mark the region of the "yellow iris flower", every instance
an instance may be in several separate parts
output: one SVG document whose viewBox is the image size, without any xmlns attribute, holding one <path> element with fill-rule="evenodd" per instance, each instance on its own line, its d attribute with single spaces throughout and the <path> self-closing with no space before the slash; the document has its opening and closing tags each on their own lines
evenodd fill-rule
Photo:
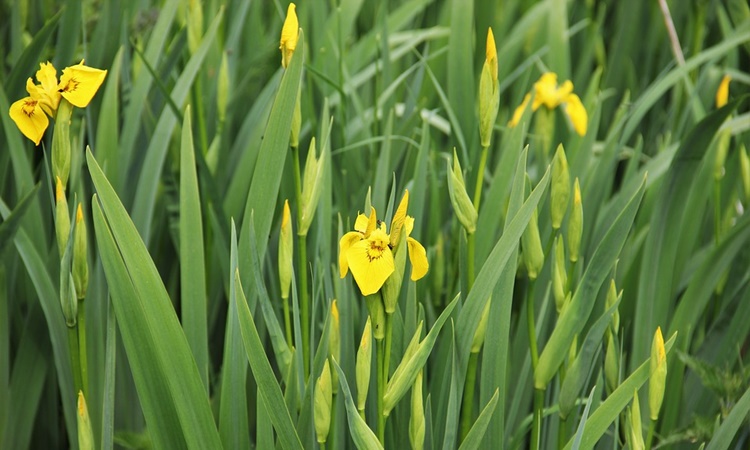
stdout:
<svg viewBox="0 0 750 450">
<path fill-rule="evenodd" d="M 296 11 L 296 6 L 294 3 L 290 3 L 288 7 L 286 18 L 282 28 L 280 42 L 280 49 L 282 53 L 282 65 L 285 69 L 290 62 L 298 41 L 299 26 Z"/>
<path fill-rule="evenodd" d="M 415 281 L 421 278 L 427 273 L 429 266 L 424 247 L 417 241 L 409 236 L 413 228 L 414 219 L 406 215 L 406 205 L 408 201 L 408 191 L 393 218 L 391 226 L 391 235 L 387 233 L 386 224 L 377 220 L 376 210 L 372 207 L 369 217 L 363 214 L 359 214 L 355 223 L 355 231 L 346 233 L 340 240 L 339 265 L 341 278 L 345 277 L 350 270 L 363 295 L 367 296 L 378 292 L 386 281 L 395 270 L 394 249 L 399 243 L 400 232 L 404 231 L 408 248 L 408 253 L 412 266 L 411 280 Z"/>
<path fill-rule="evenodd" d="M 720 108 L 726 105 L 728 101 L 729 90 L 729 86 L 731 79 L 730 75 L 725 75 L 722 79 L 716 93 L 716 107 Z"/>
<path fill-rule="evenodd" d="M 532 111 L 536 111 L 539 107 L 544 106 L 550 110 L 562 106 L 572 125 L 577 134 L 582 136 L 586 134 L 588 118 L 587 113 L 579 97 L 573 93 L 573 83 L 567 79 L 562 85 L 558 86 L 556 74 L 548 72 L 543 74 L 540 78 L 534 85 L 533 92 Z M 513 128 L 518 124 L 528 104 L 531 100 L 531 95 L 529 92 L 524 98 L 521 104 L 516 108 L 508 125 Z"/>
<path fill-rule="evenodd" d="M 48 116 L 54 117 L 62 97 L 75 106 L 83 108 L 89 103 L 103 82 L 108 71 L 93 68 L 83 65 L 84 61 L 80 63 L 64 69 L 59 84 L 57 78 L 57 71 L 50 62 L 40 63 L 40 68 L 36 73 L 36 77 L 39 84 L 35 84 L 30 77 L 27 81 L 26 88 L 29 96 L 13 103 L 10 108 L 9 115 L 24 135 L 38 145 L 49 123 Z"/>
</svg>

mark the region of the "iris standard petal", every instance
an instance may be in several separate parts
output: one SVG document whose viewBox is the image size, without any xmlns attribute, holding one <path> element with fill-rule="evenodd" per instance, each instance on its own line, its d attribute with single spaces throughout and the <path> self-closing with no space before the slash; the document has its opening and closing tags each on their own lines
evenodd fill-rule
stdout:
<svg viewBox="0 0 750 450">
<path fill-rule="evenodd" d="M 347 275 L 349 264 L 348 266 L 347 255 L 346 257 L 348 251 L 353 244 L 363 239 L 363 234 L 357 231 L 347 233 L 340 239 L 339 248 L 339 259 L 340 277 L 343 278 Z"/>
<path fill-rule="evenodd" d="M 366 232 L 369 220 L 368 216 L 364 214 L 359 214 L 355 222 L 354 229 L 364 234 Z"/>
<path fill-rule="evenodd" d="M 391 223 L 390 236 L 390 244 L 393 249 L 397 245 L 398 245 L 402 228 L 405 221 L 409 198 L 409 192 L 406 190 L 397 210 L 394 215 Z"/>
<path fill-rule="evenodd" d="M 420 279 L 425 276 L 429 268 L 429 264 L 427 259 L 426 250 L 418 241 L 413 238 L 407 238 L 409 256 L 412 267 L 411 280 L 415 281 Z"/>
</svg>

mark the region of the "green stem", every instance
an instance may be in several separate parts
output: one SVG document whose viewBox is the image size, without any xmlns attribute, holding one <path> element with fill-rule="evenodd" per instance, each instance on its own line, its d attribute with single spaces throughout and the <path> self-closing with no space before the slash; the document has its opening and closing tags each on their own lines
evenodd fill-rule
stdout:
<svg viewBox="0 0 750 450">
<path fill-rule="evenodd" d="M 377 343 L 377 381 L 378 385 L 377 402 L 377 419 L 378 423 L 377 428 L 377 434 L 379 442 L 384 445 L 385 428 L 384 403 L 385 384 L 383 367 L 384 369 L 384 352 L 385 344 L 383 340 L 379 340 Z"/>
<path fill-rule="evenodd" d="M 385 319 L 385 355 L 383 363 L 383 374 L 386 385 L 389 377 L 389 367 L 392 345 L 392 329 L 393 323 L 392 314 L 386 314 Z"/>
<path fill-rule="evenodd" d="M 335 431 L 336 427 L 336 422 L 337 400 L 337 393 L 333 393 L 332 397 L 332 401 L 330 423 L 329 432 L 328 436 L 331 443 L 331 448 L 336 448 L 336 435 Z"/>
<path fill-rule="evenodd" d="M 80 364 L 78 340 L 78 334 L 75 327 L 68 327 L 68 341 L 71 363 L 71 368 L 73 373 L 75 394 L 82 390 L 82 383 L 80 369 Z"/>
<path fill-rule="evenodd" d="M 544 390 L 534 388 L 534 408 L 533 421 L 531 431 L 531 444 L 529 448 L 532 450 L 538 450 L 540 447 L 541 423 L 544 400 Z"/>
<path fill-rule="evenodd" d="M 86 334 L 86 321 L 85 306 L 82 298 L 78 302 L 78 318 L 77 322 L 78 340 L 81 380 L 81 385 L 85 396 L 89 394 L 88 387 L 87 355 Z"/>
<path fill-rule="evenodd" d="M 321 450 L 325 450 L 326 448 L 326 443 L 324 442 L 320 443 L 319 444 Z"/>
<path fill-rule="evenodd" d="M 715 245 L 718 246 L 720 241 L 721 221 L 721 208 L 720 204 L 721 200 L 721 184 L 720 180 L 715 180 L 714 183 L 714 235 Z"/>
<path fill-rule="evenodd" d="M 655 428 L 656 421 L 652 420 L 650 420 L 649 429 L 648 427 L 648 432 L 645 444 L 645 448 L 646 450 L 650 450 L 652 446 L 653 436 L 654 436 Z"/>
<path fill-rule="evenodd" d="M 292 335 L 292 331 L 289 306 L 288 297 L 283 299 L 283 307 L 285 326 L 286 338 L 288 346 L 291 349 L 293 346 Z"/>
<path fill-rule="evenodd" d="M 462 409 L 461 414 L 461 427 L 460 442 L 463 442 L 470 430 L 473 423 L 473 407 L 474 393 L 476 382 L 476 377 L 478 358 L 479 352 L 471 352 L 468 364 L 466 382 L 464 392 Z"/>
<path fill-rule="evenodd" d="M 539 360 L 535 327 L 534 296 L 535 280 L 529 280 L 529 286 L 527 290 L 527 320 L 532 366 L 533 372 L 535 372 L 538 364 L 538 358 Z"/>
<path fill-rule="evenodd" d="M 309 308 L 307 278 L 307 270 L 306 239 L 306 235 L 298 235 L 299 265 L 298 269 L 300 282 L 299 284 L 300 300 L 303 355 L 305 375 L 309 375 L 309 357 L 310 353 L 309 348 Z M 295 194 L 296 196 L 298 227 L 301 222 L 303 212 L 301 179 L 299 151 L 298 147 L 292 147 L 294 172 Z"/>
<path fill-rule="evenodd" d="M 488 153 L 489 146 L 483 146 L 479 165 L 478 169 L 473 203 L 476 210 L 478 213 L 480 204 L 483 184 L 483 180 L 484 174 Z"/>
<path fill-rule="evenodd" d="M 568 441 L 567 434 L 568 428 L 567 419 L 560 418 L 560 421 L 558 429 L 558 449 L 563 450 Z"/>
<path fill-rule="evenodd" d="M 472 287 L 475 280 L 475 248 L 476 244 L 475 237 L 475 233 L 470 233 L 472 234 L 468 234 L 467 241 L 467 280 L 468 290 L 470 291 Z"/>
</svg>

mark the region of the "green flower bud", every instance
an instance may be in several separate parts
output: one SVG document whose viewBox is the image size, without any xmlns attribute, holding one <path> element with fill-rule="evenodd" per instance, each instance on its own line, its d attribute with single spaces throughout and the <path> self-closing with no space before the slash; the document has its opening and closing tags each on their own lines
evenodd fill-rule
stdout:
<svg viewBox="0 0 750 450">
<path fill-rule="evenodd" d="M 95 449 L 92 425 L 84 396 L 82 391 L 78 391 L 77 408 L 77 416 L 78 432 L 79 450 L 91 450 Z"/>
<path fill-rule="evenodd" d="M 293 265 L 293 241 L 291 215 L 288 200 L 285 201 L 282 218 L 279 242 L 279 247 L 278 264 L 281 295 L 282 299 L 288 299 L 291 282 Z"/>
<path fill-rule="evenodd" d="M 306 237 L 320 199 L 326 162 L 327 154 L 326 150 L 322 149 L 319 160 L 316 155 L 315 142 L 315 138 L 312 138 L 305 165 L 305 169 L 301 196 L 302 210 L 302 215 L 299 226 L 298 235 Z"/>
<path fill-rule="evenodd" d="M 727 155 L 731 140 L 731 131 L 727 129 L 727 130 L 720 131 L 717 142 L 717 146 L 714 163 L 714 170 L 713 174 L 716 181 L 722 180 L 724 173 L 724 167 Z"/>
<path fill-rule="evenodd" d="M 188 3 L 186 26 L 187 24 L 188 47 L 191 54 L 195 53 L 200 45 L 203 33 L 203 14 L 201 2 L 200 0 L 190 0 Z"/>
<path fill-rule="evenodd" d="M 750 201 L 750 159 L 744 144 L 742 144 L 740 148 L 739 156 L 740 160 L 740 165 L 742 182 L 746 201 Z"/>
<path fill-rule="evenodd" d="M 76 214 L 76 223 L 74 231 L 73 244 L 73 253 L 72 272 L 77 298 L 82 300 L 86 297 L 89 275 L 88 271 L 87 252 L 87 230 L 85 221 L 83 215 L 81 204 L 79 203 Z"/>
<path fill-rule="evenodd" d="M 522 256 L 530 280 L 535 280 L 541 270 L 544 263 L 544 254 L 541 242 L 538 225 L 538 215 L 535 209 L 527 226 L 522 236 L 521 241 L 523 251 Z M 527 186 L 529 181 L 527 177 Z"/>
<path fill-rule="evenodd" d="M 360 412 L 364 411 L 369 387 L 371 370 L 372 352 L 372 335 L 370 318 L 368 317 L 362 336 L 356 358 L 356 368 L 357 402 L 357 408 Z"/>
<path fill-rule="evenodd" d="M 571 262 L 575 262 L 578 260 L 582 235 L 583 235 L 583 211 L 581 201 L 581 195 L 579 181 L 576 177 L 574 184 L 574 192 L 572 213 L 568 223 L 568 238 L 569 258 Z"/>
<path fill-rule="evenodd" d="M 55 124 L 52 143 L 51 158 L 53 176 L 61 180 L 63 188 L 67 185 L 68 178 L 70 173 L 71 157 L 71 145 L 69 132 L 73 105 L 63 97 L 59 103 L 55 119 Z"/>
<path fill-rule="evenodd" d="M 614 336 L 610 331 L 607 335 L 607 346 L 605 354 L 604 368 L 606 385 L 610 393 L 616 389 L 619 383 L 619 358 L 614 340 Z"/>
<path fill-rule="evenodd" d="M 565 263 L 565 255 L 564 242 L 561 234 L 557 236 L 555 243 L 552 272 L 552 288 L 557 312 L 560 314 L 565 303 L 565 300 L 567 296 L 567 273 Z"/>
<path fill-rule="evenodd" d="M 72 275 L 69 270 L 61 272 L 60 289 L 60 299 L 64 318 L 68 327 L 71 328 L 75 327 L 77 324 L 78 302 L 76 294 Z M 69 258 L 67 267 L 69 268 L 70 261 Z M 67 265 L 63 264 L 64 268 Z"/>
<path fill-rule="evenodd" d="M 217 80 L 217 111 L 219 122 L 223 123 L 225 119 L 228 102 L 231 86 L 227 53 L 223 52 Z"/>
<path fill-rule="evenodd" d="M 376 340 L 382 340 L 385 336 L 385 320 L 386 314 L 384 304 L 380 292 L 371 295 L 365 296 L 365 302 L 369 312 L 369 317 L 371 324 L 373 335 Z"/>
<path fill-rule="evenodd" d="M 635 391 L 632 406 L 629 412 L 629 426 L 630 448 L 633 450 L 643 450 L 645 446 L 642 433 L 641 418 L 638 395 L 638 391 Z"/>
<path fill-rule="evenodd" d="M 314 399 L 314 424 L 318 443 L 326 443 L 330 427 L 332 402 L 332 382 L 330 369 L 328 360 L 326 360 L 320 377 L 318 378 L 315 386 Z"/>
<path fill-rule="evenodd" d="M 451 202 L 455 213 L 460 222 L 469 234 L 475 233 L 476 225 L 478 214 L 471 200 L 467 194 L 461 168 L 456 152 L 454 147 L 453 170 L 448 169 L 448 188 Z"/>
<path fill-rule="evenodd" d="M 471 349 L 471 353 L 478 353 L 480 350 L 485 339 L 486 331 L 489 315 L 491 301 L 491 297 L 486 303 L 479 323 L 474 335 Z"/>
<path fill-rule="evenodd" d="M 425 430 L 425 421 L 422 391 L 422 370 L 418 374 L 412 387 L 411 404 L 411 415 L 409 423 L 409 439 L 413 450 L 422 450 L 424 446 Z"/>
<path fill-rule="evenodd" d="M 330 313 L 329 345 L 329 356 L 337 361 L 340 360 L 340 328 L 339 313 L 336 300 L 334 299 L 331 304 Z M 333 383 L 332 388 L 334 393 L 338 393 L 338 374 L 334 371 L 332 374 Z"/>
<path fill-rule="evenodd" d="M 649 398 L 650 416 L 651 420 L 656 421 L 663 401 L 664 396 L 667 372 L 667 366 L 666 355 L 663 337 L 659 326 L 655 333 L 652 343 L 650 362 L 649 393 Z"/>
<path fill-rule="evenodd" d="M 622 290 L 618 295 L 614 279 L 612 279 L 610 285 L 606 298 L 606 304 L 605 309 L 607 310 L 613 306 L 619 299 L 622 295 Z M 611 329 L 614 334 L 616 334 L 619 332 L 620 318 L 618 309 L 616 309 L 612 316 L 612 325 Z"/>
<path fill-rule="evenodd" d="M 486 50 L 486 58 L 480 78 L 478 102 L 479 106 L 479 123 L 481 142 L 482 147 L 489 147 L 494 126 L 497 116 L 499 104 L 498 60 L 494 38 L 491 28 L 488 31 Z"/>
<path fill-rule="evenodd" d="M 551 222 L 553 230 L 558 230 L 561 225 L 567 209 L 570 197 L 570 177 L 568 163 L 562 143 L 557 148 L 552 169 L 551 180 L 550 206 L 551 218 Z"/>
<path fill-rule="evenodd" d="M 56 234 L 60 259 L 62 259 L 68 242 L 71 226 L 67 200 L 64 189 L 64 185 L 59 176 L 56 179 L 56 199 L 55 218 Z"/>
<path fill-rule="evenodd" d="M 571 343 L 569 350 L 568 360 L 572 363 L 575 359 L 577 355 L 577 348 L 578 334 L 575 334 Z"/>
</svg>

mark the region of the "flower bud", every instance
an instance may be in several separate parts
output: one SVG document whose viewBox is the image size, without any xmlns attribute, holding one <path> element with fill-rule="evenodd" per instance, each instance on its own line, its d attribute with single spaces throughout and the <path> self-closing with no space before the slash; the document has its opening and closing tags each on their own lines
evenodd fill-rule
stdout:
<svg viewBox="0 0 750 450">
<path fill-rule="evenodd" d="M 56 179 L 56 192 L 55 196 L 56 200 L 55 217 L 56 234 L 60 259 L 62 259 L 68 242 L 71 226 L 67 200 L 64 189 L 64 185 L 59 176 Z"/>
<path fill-rule="evenodd" d="M 422 450 L 424 446 L 425 430 L 425 421 L 422 391 L 422 370 L 417 375 L 412 389 L 411 402 L 411 414 L 409 424 L 409 439 L 413 450 Z"/>
<path fill-rule="evenodd" d="M 78 432 L 79 450 L 93 450 L 95 447 L 92 426 L 89 414 L 83 392 L 79 390 L 77 402 L 77 416 Z"/>
<path fill-rule="evenodd" d="M 88 271 L 87 250 L 87 230 L 85 221 L 83 215 L 81 204 L 79 203 L 76 214 L 76 222 L 73 239 L 73 253 L 72 272 L 77 298 L 81 300 L 86 297 L 89 275 Z"/>
<path fill-rule="evenodd" d="M 576 178 L 574 184 L 574 192 L 572 213 L 568 223 L 568 240 L 569 258 L 571 262 L 575 262 L 578 260 L 582 235 L 583 233 L 583 211 L 581 201 L 581 195 L 578 177 Z"/>
<path fill-rule="evenodd" d="M 522 256 L 530 280 L 535 280 L 541 270 L 544 263 L 544 253 L 541 242 L 538 225 L 538 215 L 536 209 L 532 213 L 531 218 L 522 236 L 521 241 L 523 251 Z M 529 182 L 527 177 L 527 187 Z"/>
<path fill-rule="evenodd" d="M 471 200 L 467 194 L 461 168 L 456 152 L 454 147 L 453 170 L 448 169 L 448 188 L 451 202 L 455 213 L 460 222 L 466 230 L 469 235 L 475 232 L 478 215 Z"/>
<path fill-rule="evenodd" d="M 374 294 L 365 296 L 365 302 L 368 309 L 374 338 L 377 340 L 382 340 L 385 336 L 385 320 L 386 314 L 384 304 L 379 291 Z"/>
<path fill-rule="evenodd" d="M 613 306 L 619 299 L 622 295 L 622 290 L 618 295 L 614 279 L 612 279 L 610 285 L 606 298 L 606 304 L 605 309 L 607 310 Z M 619 309 L 616 309 L 612 316 L 611 329 L 614 334 L 617 334 L 619 330 L 620 318 L 619 313 Z"/>
<path fill-rule="evenodd" d="M 55 117 L 55 124 L 52 143 L 51 155 L 53 176 L 61 180 L 64 188 L 67 184 L 70 171 L 71 159 L 71 145 L 69 133 L 72 110 L 72 105 L 67 99 L 61 99 L 58 106 L 57 113 Z"/>
<path fill-rule="evenodd" d="M 743 187 L 746 201 L 750 201 L 750 159 L 744 144 L 742 144 L 740 148 L 739 156 L 740 160 L 740 166 L 742 182 Z"/>
<path fill-rule="evenodd" d="M 650 416 L 651 420 L 656 421 L 663 401 L 664 396 L 667 372 L 667 364 L 663 338 L 660 327 L 658 327 L 653 339 L 651 351 L 650 366 L 649 389 L 649 398 Z"/>
<path fill-rule="evenodd" d="M 491 300 L 491 298 L 487 300 L 479 323 L 474 335 L 471 349 L 471 353 L 478 353 L 481 348 L 485 338 L 486 331 L 489 315 Z"/>
<path fill-rule="evenodd" d="M 639 404 L 638 394 L 635 390 L 632 405 L 632 407 L 629 412 L 629 426 L 630 448 L 633 450 L 643 450 L 645 446 L 643 439 L 641 421 L 641 416 Z"/>
<path fill-rule="evenodd" d="M 730 75 L 725 75 L 722 79 L 716 93 L 716 107 L 720 108 L 726 105 L 728 101 L 729 90 L 729 86 L 731 79 Z"/>
<path fill-rule="evenodd" d="M 336 361 L 340 360 L 340 328 L 339 313 L 336 300 L 334 299 L 331 304 L 330 315 L 329 344 L 329 355 Z M 332 389 L 334 393 L 338 393 L 338 376 L 337 372 L 333 371 L 332 376 L 333 382 Z"/>
<path fill-rule="evenodd" d="M 229 101 L 231 85 L 230 78 L 227 53 L 223 51 L 222 58 L 217 80 L 217 111 L 219 122 L 223 123 L 225 119 L 227 107 Z"/>
<path fill-rule="evenodd" d="M 410 374 L 409 370 L 416 368 L 410 366 L 409 362 L 416 354 L 420 347 L 420 339 L 424 322 L 421 320 L 414 334 L 405 351 L 401 361 L 388 382 L 383 399 L 383 415 L 388 416 L 392 410 L 408 389 L 408 385 L 410 378 Z M 417 371 L 423 368 L 418 366 Z"/>
<path fill-rule="evenodd" d="M 78 301 L 76 295 L 73 278 L 69 270 L 66 270 L 61 273 L 60 284 L 60 300 L 64 318 L 68 327 L 72 328 L 77 325 L 78 305 Z M 68 260 L 67 266 L 69 269 L 70 260 Z M 61 265 L 65 267 L 65 263 Z"/>
<path fill-rule="evenodd" d="M 561 234 L 558 236 L 555 242 L 552 271 L 552 288 L 556 309 L 559 315 L 560 314 L 565 303 L 565 300 L 567 296 L 567 273 L 565 263 L 565 255 L 564 242 Z"/>
<path fill-rule="evenodd" d="M 569 348 L 568 359 L 571 363 L 574 361 L 577 355 L 577 348 L 578 334 L 575 334 Z"/>
<path fill-rule="evenodd" d="M 489 28 L 487 37 L 486 52 L 486 59 L 480 77 L 478 102 L 479 104 L 479 123 L 481 142 L 482 147 L 489 147 L 494 126 L 497 117 L 499 101 L 498 64 L 496 47 L 494 37 L 491 28 Z"/>
<path fill-rule="evenodd" d="M 203 33 L 203 14 L 201 2 L 200 0 L 190 0 L 188 3 L 186 27 L 187 25 L 188 48 L 191 54 L 195 53 L 200 45 Z"/>
<path fill-rule="evenodd" d="M 282 218 L 279 242 L 279 253 L 278 258 L 280 287 L 282 299 L 288 299 L 291 282 L 293 263 L 293 242 L 291 216 L 288 200 L 285 200 Z"/>
<path fill-rule="evenodd" d="M 364 411 L 369 387 L 371 370 L 372 352 L 372 335 L 370 318 L 368 317 L 362 336 L 356 358 L 356 366 L 357 404 L 357 408 L 360 412 Z"/>
<path fill-rule="evenodd" d="M 619 374 L 619 358 L 615 344 L 614 336 L 611 332 L 607 332 L 607 346 L 605 354 L 604 368 L 606 385 L 610 393 L 614 391 L 618 386 Z"/>
<path fill-rule="evenodd" d="M 326 359 L 322 372 L 316 383 L 314 397 L 314 424 L 318 443 L 326 443 L 330 427 L 332 402 L 332 379 L 328 360 Z"/>
<path fill-rule="evenodd" d="M 550 202 L 551 222 L 553 230 L 558 230 L 561 225 L 567 209 L 570 197 L 570 177 L 568 163 L 564 149 L 561 143 L 556 150 L 554 163 L 552 168 Z"/>
<path fill-rule="evenodd" d="M 315 138 L 312 138 L 305 165 L 305 169 L 301 197 L 302 215 L 299 226 L 298 235 L 302 236 L 306 236 L 311 225 L 321 194 L 327 155 L 325 148 L 321 150 L 320 159 L 316 157 Z"/>
<path fill-rule="evenodd" d="M 286 18 L 282 28 L 280 42 L 280 49 L 282 53 L 282 65 L 285 69 L 290 62 L 298 41 L 299 27 L 296 11 L 296 6 L 294 3 L 290 3 L 288 7 Z"/>
</svg>

